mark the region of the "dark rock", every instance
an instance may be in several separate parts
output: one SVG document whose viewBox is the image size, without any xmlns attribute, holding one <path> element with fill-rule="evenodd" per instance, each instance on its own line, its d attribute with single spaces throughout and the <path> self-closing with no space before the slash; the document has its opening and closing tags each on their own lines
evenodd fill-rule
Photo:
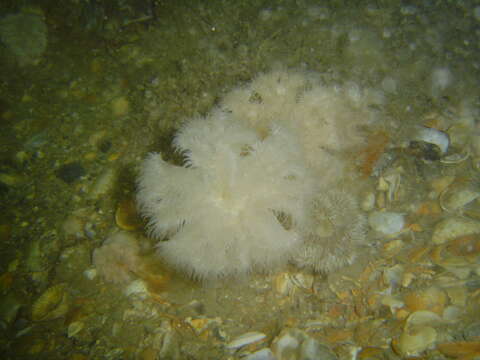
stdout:
<svg viewBox="0 0 480 360">
<path fill-rule="evenodd" d="M 430 161 L 436 161 L 440 160 L 441 156 L 441 151 L 439 147 L 435 144 L 430 143 L 421 141 L 411 141 L 409 146 L 409 150 L 411 154 L 419 158 Z"/>
<path fill-rule="evenodd" d="M 109 141 L 108 140 L 101 142 L 99 145 L 99 149 L 102 153 L 106 153 L 111 149 L 112 145 L 113 144 Z"/>
<path fill-rule="evenodd" d="M 86 172 L 82 165 L 78 162 L 73 162 L 64 165 L 59 168 L 56 172 L 56 176 L 68 184 L 70 184 L 77 180 L 86 174 Z"/>
</svg>

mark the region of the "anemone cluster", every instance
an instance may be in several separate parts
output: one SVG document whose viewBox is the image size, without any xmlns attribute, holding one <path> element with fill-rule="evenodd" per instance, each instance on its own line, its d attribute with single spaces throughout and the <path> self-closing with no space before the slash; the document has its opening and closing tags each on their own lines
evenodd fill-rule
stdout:
<svg viewBox="0 0 480 360">
<path fill-rule="evenodd" d="M 233 90 L 207 116 L 190 119 L 178 130 L 173 142 L 174 149 L 184 155 L 184 164 L 180 166 L 169 163 L 158 153 L 150 153 L 142 163 L 138 180 L 137 199 L 141 213 L 148 219 L 148 228 L 151 236 L 159 238 L 158 253 L 167 262 L 193 278 L 208 280 L 247 274 L 256 270 L 269 271 L 288 262 L 294 262 L 301 266 L 308 266 L 318 271 L 328 271 L 351 262 L 364 240 L 363 216 L 356 205 L 355 197 L 334 189 L 334 184 L 346 176 L 352 177 L 352 161 L 345 156 L 363 144 L 362 128 L 375 122 L 375 114 L 370 111 L 368 105 L 379 100 L 366 90 L 355 87 L 331 87 L 323 85 L 318 74 L 293 71 L 279 70 L 260 75 L 250 83 Z M 327 235 L 317 233 L 319 226 L 329 220 L 333 230 Z"/>
</svg>

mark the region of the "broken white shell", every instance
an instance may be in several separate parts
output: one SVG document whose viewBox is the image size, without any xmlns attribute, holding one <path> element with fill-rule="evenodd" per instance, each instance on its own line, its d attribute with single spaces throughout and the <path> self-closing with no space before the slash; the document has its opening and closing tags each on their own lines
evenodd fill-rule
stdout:
<svg viewBox="0 0 480 360">
<path fill-rule="evenodd" d="M 84 327 L 84 323 L 81 321 L 77 321 L 70 323 L 67 330 L 67 335 L 70 339 L 71 338 L 78 334 Z"/>
<path fill-rule="evenodd" d="M 235 338 L 225 346 L 229 349 L 238 349 L 242 347 L 262 340 L 266 338 L 266 334 L 260 332 L 254 331 L 252 332 L 248 332 L 241 335 Z"/>
<path fill-rule="evenodd" d="M 425 127 L 420 127 L 413 137 L 413 140 L 421 141 L 432 144 L 436 145 L 440 150 L 443 155 L 447 152 L 450 142 L 448 134 L 439 130 L 433 128 Z"/>
<path fill-rule="evenodd" d="M 398 347 L 403 356 L 411 357 L 412 356 L 417 356 L 424 351 L 432 347 L 435 343 L 437 337 L 437 333 L 435 329 L 428 326 L 424 326 L 408 331 L 404 331 L 401 335 L 399 340 Z"/>
<path fill-rule="evenodd" d="M 145 299 L 150 296 L 147 286 L 143 280 L 139 279 L 133 281 L 125 288 L 124 292 L 126 296 L 136 296 L 140 298 L 141 299 Z"/>
</svg>

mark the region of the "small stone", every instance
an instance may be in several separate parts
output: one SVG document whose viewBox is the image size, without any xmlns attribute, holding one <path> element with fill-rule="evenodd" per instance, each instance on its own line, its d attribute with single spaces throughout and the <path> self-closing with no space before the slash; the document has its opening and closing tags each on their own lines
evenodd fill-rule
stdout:
<svg viewBox="0 0 480 360">
<path fill-rule="evenodd" d="M 106 194 L 108 192 L 112 190 L 114 186 L 116 178 L 116 170 L 112 167 L 113 168 L 108 168 L 103 171 L 96 179 L 91 188 L 88 194 L 89 199 L 95 200 Z"/>
<path fill-rule="evenodd" d="M 13 173 L 0 173 L 0 183 L 5 185 L 8 187 L 16 186 L 21 184 L 25 182 L 25 178 L 22 175 Z"/>
<path fill-rule="evenodd" d="M 443 314 L 443 320 L 448 322 L 455 323 L 461 320 L 461 317 L 463 313 L 463 309 L 457 306 L 452 305 L 447 307 L 446 307 Z"/>
<path fill-rule="evenodd" d="M 70 339 L 71 338 L 77 335 L 84 327 L 84 323 L 81 321 L 75 321 L 71 323 L 70 323 L 67 329 L 67 335 Z"/>
<path fill-rule="evenodd" d="M 271 348 L 272 348 L 273 352 L 278 360 L 290 359 L 297 355 L 302 342 L 308 338 L 307 334 L 300 330 L 292 328 L 294 329 L 285 329 L 273 340 Z"/>
<path fill-rule="evenodd" d="M 466 304 L 468 293 L 466 288 L 462 286 L 454 286 L 446 289 L 449 299 L 452 304 L 457 306 L 464 307 Z"/>
<path fill-rule="evenodd" d="M 318 359 L 327 360 L 336 360 L 337 358 L 335 354 L 326 346 L 320 343 L 316 340 L 309 337 L 302 344 L 300 348 L 300 355 L 299 360 L 314 360 Z"/>
<path fill-rule="evenodd" d="M 399 213 L 383 211 L 375 211 L 369 214 L 368 221 L 371 228 L 380 233 L 386 235 L 392 235 L 397 233 L 401 231 L 405 224 L 404 215 Z"/>
<path fill-rule="evenodd" d="M 112 111 L 113 115 L 118 116 L 122 116 L 126 115 L 129 111 L 130 105 L 128 99 L 125 97 L 120 97 L 113 100 L 111 106 Z"/>
<path fill-rule="evenodd" d="M 250 354 L 243 359 L 247 360 L 276 360 L 276 359 L 271 350 L 267 348 L 266 348 L 259 350 L 251 354 Z"/>
<path fill-rule="evenodd" d="M 360 204 L 361 209 L 366 212 L 372 211 L 374 209 L 375 205 L 376 198 L 375 197 L 375 193 L 373 192 L 367 192 L 369 193 L 365 194 Z"/>
<path fill-rule="evenodd" d="M 97 157 L 97 153 L 95 152 L 90 152 L 86 154 L 83 157 L 84 160 L 88 161 L 92 161 L 96 159 Z"/>
<path fill-rule="evenodd" d="M 97 276 L 97 270 L 95 268 L 91 268 L 84 271 L 84 275 L 87 279 L 92 280 Z"/>
<path fill-rule="evenodd" d="M 480 21 L 480 6 L 476 6 L 478 7 L 475 7 L 473 12 L 474 18 L 478 21 Z"/>
<path fill-rule="evenodd" d="M 475 322 L 466 327 L 463 331 L 463 336 L 466 341 L 474 340 L 480 338 L 480 322 Z"/>
<path fill-rule="evenodd" d="M 15 162 L 21 166 L 25 164 L 30 158 L 31 156 L 25 151 L 20 151 L 15 154 Z"/>
<path fill-rule="evenodd" d="M 411 331 L 405 330 L 400 337 L 398 344 L 398 349 L 401 354 L 406 357 L 412 357 L 420 355 L 424 351 L 433 347 L 437 338 L 437 333 L 435 329 L 431 327 L 425 326 Z"/>
<path fill-rule="evenodd" d="M 0 318 L 3 323 L 9 325 L 13 323 L 17 317 L 17 315 L 22 305 L 18 298 L 11 293 L 1 297 L 0 304 Z"/>
<path fill-rule="evenodd" d="M 7 223 L 5 224 L 0 224 L 0 242 L 3 244 L 5 244 L 10 240 L 12 232 L 12 225 Z"/>
<path fill-rule="evenodd" d="M 62 225 L 62 228 L 66 236 L 74 236 L 80 239 L 83 235 L 84 220 L 76 214 L 72 214 L 67 217 L 67 218 Z"/>
<path fill-rule="evenodd" d="M 148 288 L 146 284 L 143 280 L 139 279 L 133 281 L 125 288 L 124 292 L 126 296 L 133 296 L 133 295 L 138 297 L 141 299 L 145 299 L 149 297 L 150 295 Z"/>
</svg>

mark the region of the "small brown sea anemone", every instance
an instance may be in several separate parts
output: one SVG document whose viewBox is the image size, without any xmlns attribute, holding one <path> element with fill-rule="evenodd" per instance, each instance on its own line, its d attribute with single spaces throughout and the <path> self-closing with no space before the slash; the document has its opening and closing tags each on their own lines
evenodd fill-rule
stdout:
<svg viewBox="0 0 480 360">
<path fill-rule="evenodd" d="M 134 279 L 134 274 L 140 270 L 141 266 L 141 262 L 139 254 L 140 248 L 136 241 L 134 236 L 126 232 L 117 232 L 109 237 L 100 248 L 95 249 L 93 253 L 93 263 L 99 275 L 109 282 L 120 283 L 126 283 Z"/>
<path fill-rule="evenodd" d="M 352 263 L 355 259 L 361 245 L 366 241 L 366 217 L 361 211 L 354 197 L 341 189 L 324 189 L 313 200 L 310 208 L 311 224 L 305 232 L 305 241 L 294 257 L 294 262 L 297 266 L 311 268 L 317 272 L 328 272 Z"/>
</svg>

